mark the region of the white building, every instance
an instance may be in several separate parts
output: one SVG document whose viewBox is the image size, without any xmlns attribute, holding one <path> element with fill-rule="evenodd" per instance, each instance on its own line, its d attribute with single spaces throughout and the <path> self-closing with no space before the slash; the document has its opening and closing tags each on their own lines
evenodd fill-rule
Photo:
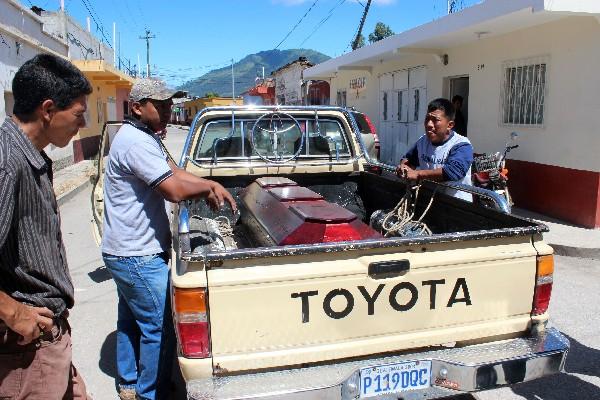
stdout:
<svg viewBox="0 0 600 400">
<path fill-rule="evenodd" d="M 19 67 L 27 60 L 40 53 L 49 53 L 66 57 L 68 48 L 66 41 L 57 39 L 43 29 L 43 19 L 14 0 L 1 0 L 0 5 L 0 87 L 2 91 L 0 95 L 0 120 L 4 120 L 7 115 L 11 115 L 13 107 L 12 80 Z"/>
<path fill-rule="evenodd" d="M 114 51 L 108 46 L 100 41 L 92 34 L 90 30 L 85 29 L 70 16 L 62 11 L 55 12 L 41 11 L 41 18 L 44 23 L 44 30 L 59 39 L 67 42 L 68 46 L 67 58 L 75 60 L 103 60 L 109 64 L 114 65 Z M 107 38 L 112 38 L 112 31 L 103 33 Z"/>
<path fill-rule="evenodd" d="M 278 69 L 271 74 L 275 80 L 275 96 L 277 104 L 284 105 L 301 105 L 303 101 L 302 87 L 303 79 L 303 71 L 313 65 L 304 57 L 300 57 L 299 59 L 289 63 Z"/>
<path fill-rule="evenodd" d="M 468 136 L 477 152 L 494 152 L 502 150 L 511 131 L 519 132 L 519 148 L 511 153 L 509 163 L 509 185 L 517 205 L 589 227 L 600 227 L 600 136 L 590 119 L 600 114 L 599 88 L 600 52 L 597 42 L 600 37 L 600 0 L 488 0 L 479 4 L 317 65 L 304 71 L 304 79 L 322 79 L 330 81 L 332 98 L 348 106 L 353 106 L 371 116 L 378 129 L 382 159 L 390 163 L 397 163 L 407 149 L 423 132 L 423 119 L 428 102 L 435 98 L 463 94 L 468 122 Z"/>
</svg>

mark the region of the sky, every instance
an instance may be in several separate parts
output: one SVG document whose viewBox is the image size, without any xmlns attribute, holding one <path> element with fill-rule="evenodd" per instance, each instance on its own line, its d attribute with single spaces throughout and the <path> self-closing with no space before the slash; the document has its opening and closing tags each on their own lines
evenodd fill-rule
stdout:
<svg viewBox="0 0 600 400">
<path fill-rule="evenodd" d="M 86 27 L 86 17 L 91 15 L 91 31 L 99 38 L 105 37 L 112 47 L 113 23 L 116 23 L 119 54 L 123 65 L 137 65 L 139 56 L 144 71 L 146 63 L 146 42 L 140 38 L 147 28 L 155 38 L 150 40 L 150 62 L 152 75 L 159 75 L 171 86 L 176 86 L 186 81 L 202 75 L 210 70 L 230 65 L 232 59 L 236 62 L 250 54 L 275 48 L 282 49 L 308 48 L 335 57 L 350 51 L 350 43 L 354 38 L 367 0 L 120 0 L 64 0 L 67 13 L 82 25 Z M 385 22 L 396 34 L 441 17 L 447 13 L 447 0 L 372 0 L 363 31 L 366 40 L 377 22 Z M 25 7 L 35 5 L 49 11 L 59 10 L 60 0 L 20 0 Z M 470 6 L 482 0 L 461 0 L 462 6 Z"/>
</svg>

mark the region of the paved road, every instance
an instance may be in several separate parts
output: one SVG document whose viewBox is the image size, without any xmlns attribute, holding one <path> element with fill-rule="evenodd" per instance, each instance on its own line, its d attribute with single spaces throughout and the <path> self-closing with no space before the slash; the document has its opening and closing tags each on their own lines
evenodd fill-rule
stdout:
<svg viewBox="0 0 600 400">
<path fill-rule="evenodd" d="M 70 268 L 75 287 L 76 304 L 72 314 L 74 361 L 87 382 L 89 393 L 97 400 L 116 399 L 114 386 L 115 368 L 114 358 L 116 315 L 116 299 L 115 286 L 103 264 L 91 232 L 90 193 L 89 188 L 80 193 L 61 207 L 62 226 Z M 480 393 L 475 396 L 459 396 L 455 400 L 477 399 L 484 400 L 508 399 L 551 400 L 600 399 L 600 337 L 597 330 L 600 325 L 600 293 L 598 289 L 600 280 L 600 268 L 598 261 L 557 256 L 554 289 L 551 305 L 552 323 L 570 337 L 572 347 L 566 366 L 567 373 L 508 389 L 503 389 Z M 169 148 L 179 145 L 179 155 L 186 135 L 182 130 L 170 129 L 167 138 Z"/>
</svg>

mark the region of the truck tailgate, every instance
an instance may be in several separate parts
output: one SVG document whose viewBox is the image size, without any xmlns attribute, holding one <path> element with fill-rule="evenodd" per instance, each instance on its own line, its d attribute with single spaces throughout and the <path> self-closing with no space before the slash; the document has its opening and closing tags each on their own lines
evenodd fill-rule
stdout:
<svg viewBox="0 0 600 400">
<path fill-rule="evenodd" d="M 424 247 L 368 250 L 232 261 L 207 272 L 212 354 L 217 373 L 270 368 L 362 356 L 525 331 L 529 325 L 536 270 L 536 252 L 528 236 L 481 242 L 441 243 Z"/>
</svg>

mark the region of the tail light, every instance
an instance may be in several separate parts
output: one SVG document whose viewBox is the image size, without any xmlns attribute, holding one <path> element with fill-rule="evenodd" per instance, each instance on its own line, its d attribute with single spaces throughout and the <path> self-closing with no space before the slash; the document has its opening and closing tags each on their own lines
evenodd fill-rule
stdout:
<svg viewBox="0 0 600 400">
<path fill-rule="evenodd" d="M 205 358 L 210 356 L 210 344 L 209 325 L 207 309 L 207 296 L 206 289 L 202 288 L 184 289 L 178 288 L 174 288 L 173 299 L 175 324 L 179 340 L 180 348 L 182 353 L 185 357 L 200 358 Z"/>
<path fill-rule="evenodd" d="M 378 136 L 376 132 L 376 129 L 370 118 L 365 114 L 364 116 L 367 124 L 374 138 L 375 147 L 377 156 L 377 159 L 381 158 L 380 157 L 380 144 Z"/>
<path fill-rule="evenodd" d="M 532 311 L 532 315 L 539 315 L 545 313 L 548 308 L 551 296 L 553 281 L 554 262 L 553 255 L 547 255 L 543 256 L 538 256 L 537 259 L 536 285 L 535 286 Z"/>
</svg>

